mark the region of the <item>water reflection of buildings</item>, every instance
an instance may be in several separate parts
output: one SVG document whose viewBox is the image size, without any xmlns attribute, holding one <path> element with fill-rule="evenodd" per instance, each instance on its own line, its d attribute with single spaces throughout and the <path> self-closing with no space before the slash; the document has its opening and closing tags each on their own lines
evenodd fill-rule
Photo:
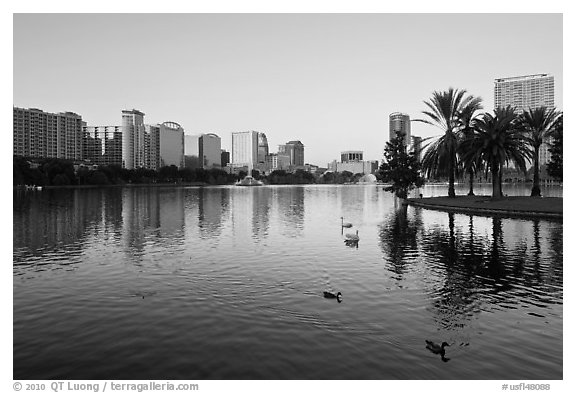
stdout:
<svg viewBox="0 0 576 393">
<path fill-rule="evenodd" d="M 201 238 L 216 238 L 220 237 L 223 228 L 223 224 L 229 215 L 230 205 L 230 190 L 226 188 L 198 188 L 198 226 Z"/>
<path fill-rule="evenodd" d="M 103 232 L 105 239 L 110 234 L 119 233 L 121 225 L 118 215 L 122 207 L 120 201 L 114 191 L 109 190 L 60 189 L 40 193 L 18 192 L 14 195 L 13 228 L 14 265 L 28 264 L 30 256 L 41 257 L 49 252 L 51 256 L 50 261 L 65 261 L 70 264 L 75 256 L 80 256 L 88 241 L 91 234 L 98 235 Z M 53 259 L 54 253 L 62 254 L 65 258 Z"/>
<path fill-rule="evenodd" d="M 155 246 L 168 247 L 177 244 L 184 244 L 184 202 L 182 189 L 164 189 L 152 187 L 154 188 L 130 188 L 124 190 L 122 199 L 123 203 L 122 212 L 124 240 L 128 252 L 136 256 L 143 255 L 147 242 Z M 162 238 L 162 242 L 157 241 Z"/>
<path fill-rule="evenodd" d="M 304 198 L 305 200 L 305 187 L 281 187 L 277 189 L 275 197 L 281 225 L 280 229 L 283 235 L 292 238 L 302 236 L 304 227 L 305 207 Z"/>
<path fill-rule="evenodd" d="M 269 234 L 270 218 L 270 211 L 272 204 L 272 194 L 271 189 L 260 189 L 252 195 L 254 196 L 252 203 L 252 231 L 253 237 L 257 243 L 258 242 L 266 238 Z"/>
</svg>

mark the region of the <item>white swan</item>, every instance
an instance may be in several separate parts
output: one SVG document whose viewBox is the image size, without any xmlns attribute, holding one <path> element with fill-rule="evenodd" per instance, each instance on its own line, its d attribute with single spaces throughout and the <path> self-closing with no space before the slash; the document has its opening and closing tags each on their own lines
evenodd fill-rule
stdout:
<svg viewBox="0 0 576 393">
<path fill-rule="evenodd" d="M 355 242 L 359 241 L 358 230 L 356 230 L 356 234 L 346 234 L 347 241 L 354 242 Z"/>
<path fill-rule="evenodd" d="M 342 218 L 341 216 L 342 224 L 341 223 L 342 227 L 349 228 L 353 226 L 353 224 L 348 222 L 344 222 L 343 220 L 343 216 Z"/>
</svg>

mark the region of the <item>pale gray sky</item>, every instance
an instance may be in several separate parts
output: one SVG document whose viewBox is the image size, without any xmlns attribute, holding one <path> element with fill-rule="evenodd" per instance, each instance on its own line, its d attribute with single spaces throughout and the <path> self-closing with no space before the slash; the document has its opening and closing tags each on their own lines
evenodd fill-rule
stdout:
<svg viewBox="0 0 576 393">
<path fill-rule="evenodd" d="M 306 162 L 324 166 L 345 150 L 363 150 L 367 159 L 381 159 L 384 145 L 388 138 L 388 114 L 397 111 L 408 113 L 412 119 L 420 117 L 432 92 L 450 87 L 465 89 L 485 100 L 485 108 L 492 110 L 494 78 L 549 72 L 555 77 L 555 103 L 562 110 L 562 14 L 14 14 L 13 105 L 21 107 L 35 107 L 51 112 L 72 111 L 80 114 L 89 125 L 115 125 L 121 123 L 121 110 L 135 108 L 144 112 L 147 124 L 171 120 L 180 123 L 188 134 L 213 132 L 221 136 L 223 148 L 230 149 L 232 131 L 254 130 L 266 133 L 272 152 L 277 151 L 277 145 L 293 139 L 304 142 Z M 425 137 L 438 134 L 438 129 L 415 123 L 411 133 Z"/>
</svg>

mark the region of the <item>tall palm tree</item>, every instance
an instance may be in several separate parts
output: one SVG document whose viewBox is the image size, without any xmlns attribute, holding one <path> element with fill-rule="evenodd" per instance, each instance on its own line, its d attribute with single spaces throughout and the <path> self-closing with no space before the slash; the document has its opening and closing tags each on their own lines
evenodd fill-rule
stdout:
<svg viewBox="0 0 576 393">
<path fill-rule="evenodd" d="M 462 142 L 463 160 L 468 161 L 475 161 L 480 160 L 485 163 L 487 172 L 491 171 L 492 179 L 493 197 L 502 197 L 501 171 L 505 163 L 514 163 L 519 170 L 526 171 L 526 161 L 530 156 L 530 150 L 527 142 L 527 138 L 518 125 L 518 118 L 513 108 L 509 107 L 494 109 L 494 115 L 487 113 L 475 122 L 474 136 Z"/>
<path fill-rule="evenodd" d="M 539 161 L 539 151 L 546 138 L 553 132 L 556 119 L 558 118 L 559 113 L 553 108 L 547 108 L 543 106 L 534 109 L 530 108 L 528 111 L 524 111 L 520 117 L 522 127 L 527 134 L 528 142 L 532 148 L 531 155 L 534 172 L 533 184 L 531 192 L 531 196 L 541 196 L 540 184 Z"/>
<path fill-rule="evenodd" d="M 461 156 L 463 152 L 461 150 L 462 141 L 473 137 L 474 133 L 474 124 L 478 116 L 479 116 L 477 112 L 483 108 L 482 104 L 482 100 L 479 96 L 470 100 L 457 115 L 459 126 L 459 134 L 460 140 L 458 152 Z M 481 168 L 482 162 L 480 161 L 467 161 L 461 160 L 465 170 L 468 172 L 469 178 L 469 196 L 474 196 L 473 187 L 473 182 L 476 172 Z"/>
<path fill-rule="evenodd" d="M 422 167 L 428 177 L 433 176 L 448 176 L 449 182 L 448 197 L 455 197 L 454 183 L 457 170 L 457 155 L 458 139 L 456 134 L 459 126 L 458 114 L 475 98 L 472 96 L 465 97 L 466 90 L 460 90 L 449 87 L 448 91 L 443 92 L 435 91 L 429 101 L 423 102 L 430 109 L 422 112 L 428 118 L 414 120 L 439 127 L 444 133 L 444 134 L 426 146 L 426 150 L 422 159 Z"/>
</svg>

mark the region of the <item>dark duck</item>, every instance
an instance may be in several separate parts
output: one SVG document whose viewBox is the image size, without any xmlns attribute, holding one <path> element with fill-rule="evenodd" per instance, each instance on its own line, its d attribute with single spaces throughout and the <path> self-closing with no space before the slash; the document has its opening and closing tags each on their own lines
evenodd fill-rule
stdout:
<svg viewBox="0 0 576 393">
<path fill-rule="evenodd" d="M 446 362 L 451 359 L 449 359 L 445 357 L 445 347 L 450 345 L 448 343 L 444 342 L 440 345 L 429 340 L 425 340 L 426 342 L 426 348 L 435 354 L 439 354 L 441 357 L 442 361 Z"/>
<path fill-rule="evenodd" d="M 342 296 L 341 292 L 339 292 L 336 294 L 332 293 L 334 292 L 324 291 L 323 293 L 325 298 L 331 298 L 331 299 L 335 298 L 340 303 L 342 300 Z"/>
</svg>

